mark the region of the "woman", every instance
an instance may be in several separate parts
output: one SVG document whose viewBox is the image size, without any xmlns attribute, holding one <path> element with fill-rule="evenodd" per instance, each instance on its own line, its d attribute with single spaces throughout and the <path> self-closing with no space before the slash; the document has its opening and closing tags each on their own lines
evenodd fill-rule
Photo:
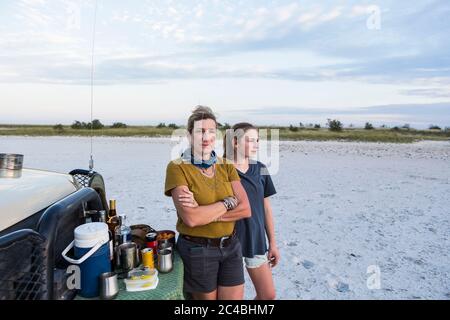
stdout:
<svg viewBox="0 0 450 320">
<path fill-rule="evenodd" d="M 236 227 L 243 251 L 244 263 L 256 290 L 256 300 L 268 300 L 275 299 L 275 291 L 271 269 L 279 263 L 280 255 L 276 244 L 272 211 L 269 197 L 276 193 L 274 186 L 266 166 L 260 162 L 253 160 L 257 154 L 259 138 L 257 128 L 249 123 L 238 123 L 228 131 L 224 139 L 224 157 L 232 160 L 237 170 L 244 188 L 248 196 L 252 213 L 251 217 L 237 221 Z M 266 233 L 269 243 L 268 248 L 266 242 Z"/>
<path fill-rule="evenodd" d="M 234 166 L 216 155 L 214 148 L 216 140 L 217 122 L 215 117 L 210 108 L 198 106 L 189 117 L 187 127 L 187 135 L 190 145 L 180 158 L 170 162 L 167 167 L 165 186 L 165 196 L 171 196 L 177 210 L 178 219 L 176 228 L 180 235 L 177 242 L 177 248 L 184 263 L 184 289 L 193 299 L 206 300 L 228 300 L 243 299 L 244 285 L 244 278 L 242 262 L 242 249 L 235 231 L 235 221 L 252 216 L 247 196 Z"/>
</svg>

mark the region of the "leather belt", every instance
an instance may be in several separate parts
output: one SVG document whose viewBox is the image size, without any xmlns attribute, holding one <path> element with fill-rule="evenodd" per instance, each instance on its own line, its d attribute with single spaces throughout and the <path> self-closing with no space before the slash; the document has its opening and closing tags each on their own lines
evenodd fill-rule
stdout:
<svg viewBox="0 0 450 320">
<path fill-rule="evenodd" d="M 232 234 L 228 236 L 220 237 L 222 238 L 210 238 L 193 236 L 182 234 L 180 236 L 185 239 L 189 241 L 207 246 L 219 247 L 220 248 L 226 247 L 231 244 L 232 240 L 236 239 L 236 230 L 234 229 Z"/>
</svg>

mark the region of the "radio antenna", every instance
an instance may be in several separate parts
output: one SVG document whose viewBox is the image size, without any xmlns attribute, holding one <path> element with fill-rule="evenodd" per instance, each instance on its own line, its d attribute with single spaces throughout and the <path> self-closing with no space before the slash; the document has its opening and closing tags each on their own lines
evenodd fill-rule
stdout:
<svg viewBox="0 0 450 320">
<path fill-rule="evenodd" d="M 91 174 L 94 168 L 93 149 L 93 118 L 94 96 L 94 57 L 95 45 L 96 27 L 98 0 L 95 0 L 94 18 L 93 25 L 92 41 L 91 54 L 91 65 L 90 98 L 90 154 L 89 167 Z"/>
</svg>

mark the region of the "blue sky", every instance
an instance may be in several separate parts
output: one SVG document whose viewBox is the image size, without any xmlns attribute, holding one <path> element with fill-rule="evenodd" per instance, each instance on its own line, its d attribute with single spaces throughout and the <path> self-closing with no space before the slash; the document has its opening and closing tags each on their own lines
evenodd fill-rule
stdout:
<svg viewBox="0 0 450 320">
<path fill-rule="evenodd" d="M 94 116 L 106 122 L 123 121 L 132 124 L 152 124 L 160 122 L 174 122 L 183 124 L 193 106 L 199 104 L 210 105 L 217 113 L 221 122 L 251 121 L 258 124 L 325 123 L 328 117 L 337 117 L 346 124 L 362 124 L 368 120 L 377 125 L 409 123 L 413 126 L 425 127 L 432 123 L 450 127 L 450 17 L 450 2 L 446 1 L 274 1 L 212 1 L 98 0 L 95 55 L 95 103 Z M 87 121 L 90 114 L 90 74 L 92 34 L 95 1 L 37 0 L 1 0 L 0 8 L 0 123 L 70 123 L 75 119 Z"/>
</svg>

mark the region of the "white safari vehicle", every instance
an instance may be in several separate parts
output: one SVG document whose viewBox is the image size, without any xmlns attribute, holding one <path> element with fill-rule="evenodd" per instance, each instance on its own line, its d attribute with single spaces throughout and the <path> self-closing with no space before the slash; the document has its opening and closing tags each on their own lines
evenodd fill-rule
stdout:
<svg viewBox="0 0 450 320">
<path fill-rule="evenodd" d="M 36 169 L 22 168 L 23 155 L 0 153 L 0 300 L 33 299 L 73 299 L 76 292 L 67 288 L 66 281 L 69 275 L 66 271 L 68 264 L 62 257 L 61 253 L 73 239 L 73 231 L 76 227 L 85 222 L 85 213 L 91 210 L 108 210 L 106 201 L 104 181 L 101 175 L 93 171 L 77 169 L 67 174 Z"/>
</svg>

